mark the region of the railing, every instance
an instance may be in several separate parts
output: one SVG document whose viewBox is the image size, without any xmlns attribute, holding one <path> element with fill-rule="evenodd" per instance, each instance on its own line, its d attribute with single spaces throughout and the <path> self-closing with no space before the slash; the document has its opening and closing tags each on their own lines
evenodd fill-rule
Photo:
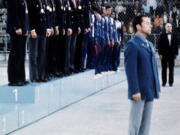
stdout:
<svg viewBox="0 0 180 135">
<path fill-rule="evenodd" d="M 9 51 L 8 52 L 9 48 L 8 50 L 9 45 L 8 47 L 9 40 L 9 36 L 6 32 L 6 22 L 7 14 L 6 16 L 7 10 L 5 8 L 1 8 L 0 11 L 0 62 L 4 61 L 2 62 L 7 62 L 8 56 L 7 58 Z M 1 66 L 1 63 L 0 64 Z"/>
<path fill-rule="evenodd" d="M 1 44 L 0 51 L 0 61 L 7 62 L 7 60 L 8 56 L 7 58 L 9 51 L 9 35 L 4 32 L 6 31 L 0 31 L 0 46 Z M 152 34 L 148 36 L 148 40 L 150 40 L 157 49 L 157 45 L 159 38 L 160 35 L 158 34 Z M 133 38 L 134 34 L 125 34 L 124 37 L 124 44 L 126 44 L 126 43 L 129 39 Z"/>
<path fill-rule="evenodd" d="M 9 48 L 8 50 L 9 46 L 8 48 L 9 39 L 10 39 L 8 34 L 4 31 L 0 31 L 0 61 L 7 61 L 7 56 L 9 52 Z"/>
</svg>

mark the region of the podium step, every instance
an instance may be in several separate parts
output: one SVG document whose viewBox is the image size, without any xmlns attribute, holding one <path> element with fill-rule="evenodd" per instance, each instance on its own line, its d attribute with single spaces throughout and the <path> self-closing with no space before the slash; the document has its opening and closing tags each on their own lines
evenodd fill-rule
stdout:
<svg viewBox="0 0 180 135">
<path fill-rule="evenodd" d="M 49 82 L 45 83 L 32 83 L 26 86 L 20 87 L 0 86 L 0 135 L 3 135 L 12 132 L 30 124 L 36 122 L 36 121 L 45 117 L 61 109 L 79 101 L 97 92 L 121 82 L 125 79 L 124 71 L 113 72 L 109 74 L 104 74 L 100 77 L 96 78 L 94 74 L 94 70 L 90 70 L 85 72 L 76 74 L 58 79 L 55 79 Z"/>
</svg>

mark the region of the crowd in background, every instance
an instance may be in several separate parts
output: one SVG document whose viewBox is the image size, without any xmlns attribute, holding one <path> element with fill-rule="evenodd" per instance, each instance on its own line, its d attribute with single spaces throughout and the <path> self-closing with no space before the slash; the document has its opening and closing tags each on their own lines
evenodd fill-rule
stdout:
<svg viewBox="0 0 180 135">
<path fill-rule="evenodd" d="M 168 21 L 169 22 L 173 24 L 173 29 L 177 31 L 180 27 L 180 2 L 177 0 L 134 0 L 130 0 L 126 1 L 113 1 L 112 4 L 116 13 L 118 14 L 118 19 L 124 24 L 123 31 L 128 34 L 133 34 L 132 23 L 133 18 L 137 15 L 144 14 L 150 16 L 152 20 L 153 24 L 153 28 L 152 33 L 158 34 L 163 31 L 164 23 L 165 25 Z"/>
</svg>

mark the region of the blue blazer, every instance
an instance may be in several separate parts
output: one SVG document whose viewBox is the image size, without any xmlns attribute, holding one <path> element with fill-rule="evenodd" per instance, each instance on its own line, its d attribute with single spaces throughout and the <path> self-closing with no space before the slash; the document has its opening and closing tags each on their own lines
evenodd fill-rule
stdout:
<svg viewBox="0 0 180 135">
<path fill-rule="evenodd" d="M 143 37 L 139 35 L 135 35 L 135 37 L 133 39 L 129 40 L 125 46 L 125 54 L 124 52 L 125 58 L 125 68 L 128 84 L 128 98 L 131 99 L 132 99 L 132 95 L 137 93 L 141 93 L 141 96 L 142 100 L 152 100 L 155 98 L 159 98 L 160 87 L 159 82 L 158 70 L 157 63 L 155 55 L 155 50 L 151 42 L 148 41 Z M 148 45 L 149 43 L 149 47 Z"/>
</svg>

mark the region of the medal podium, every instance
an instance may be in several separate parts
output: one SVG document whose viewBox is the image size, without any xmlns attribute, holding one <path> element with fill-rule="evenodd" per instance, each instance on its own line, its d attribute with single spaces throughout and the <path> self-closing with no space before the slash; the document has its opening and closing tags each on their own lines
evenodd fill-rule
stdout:
<svg viewBox="0 0 180 135">
<path fill-rule="evenodd" d="M 97 93 L 107 88 L 117 84 L 125 80 L 125 76 L 123 71 L 114 72 L 110 74 L 105 74 L 97 78 L 96 78 L 94 74 L 94 70 L 90 70 L 85 72 L 71 75 L 71 76 L 55 79 L 50 81 L 46 83 L 31 83 L 26 86 L 20 87 L 12 87 L 5 85 L 0 87 L 0 135 L 3 135 L 14 131 L 24 127 L 37 121 L 53 113 L 69 106 L 84 99 Z"/>
</svg>

